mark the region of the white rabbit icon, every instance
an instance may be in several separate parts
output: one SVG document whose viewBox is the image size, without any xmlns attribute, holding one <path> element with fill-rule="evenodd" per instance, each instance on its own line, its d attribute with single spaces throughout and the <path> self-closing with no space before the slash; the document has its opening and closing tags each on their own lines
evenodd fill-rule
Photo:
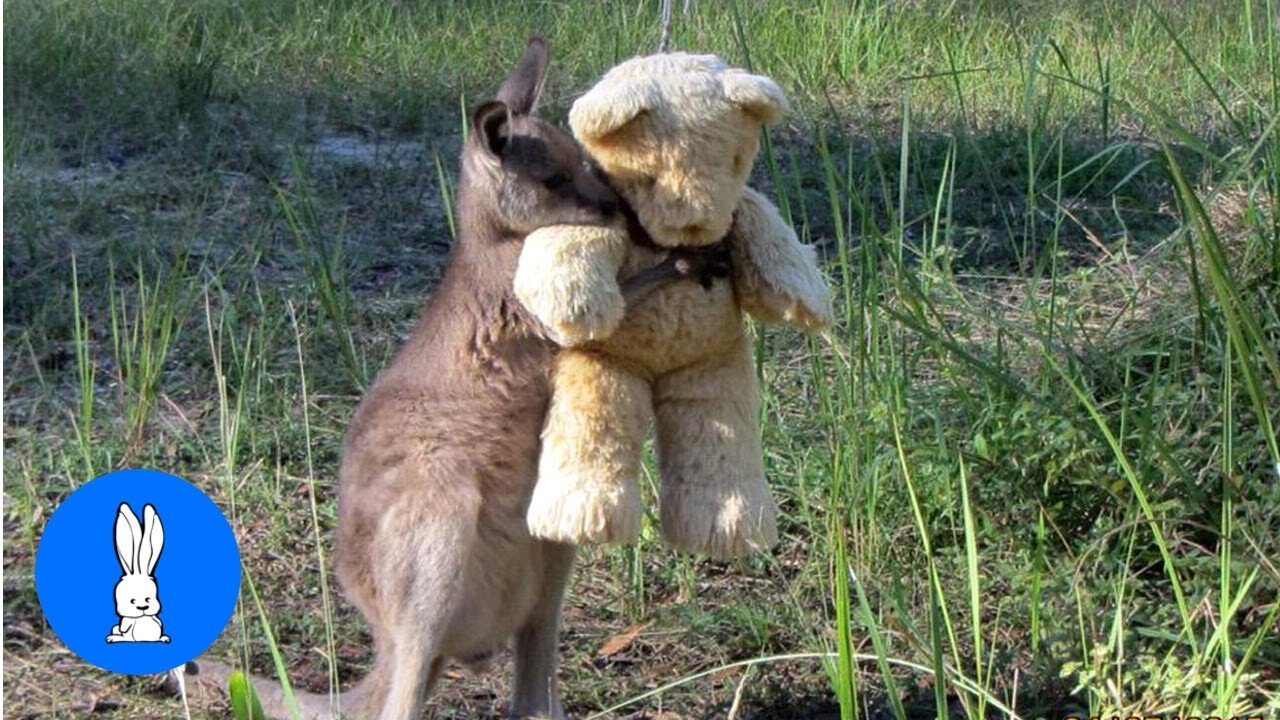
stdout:
<svg viewBox="0 0 1280 720">
<path fill-rule="evenodd" d="M 161 608 L 154 571 L 163 547 L 164 533 L 159 516 L 151 504 L 144 505 L 142 525 L 126 503 L 120 503 L 114 527 L 115 551 L 123 572 L 114 590 L 116 611 L 121 621 L 112 628 L 105 642 L 170 642 L 170 637 L 164 634 L 162 622 L 158 616 Z"/>
</svg>

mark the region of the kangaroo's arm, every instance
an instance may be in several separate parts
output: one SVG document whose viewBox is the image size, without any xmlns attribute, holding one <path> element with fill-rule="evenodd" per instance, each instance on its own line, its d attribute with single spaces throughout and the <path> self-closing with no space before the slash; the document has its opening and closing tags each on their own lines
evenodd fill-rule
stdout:
<svg viewBox="0 0 1280 720">
<path fill-rule="evenodd" d="M 660 263 L 631 275 L 620 282 L 621 292 L 627 304 L 632 305 L 642 300 L 654 291 L 674 281 L 686 279 L 696 280 L 705 287 L 709 287 L 713 279 L 728 276 L 730 272 L 730 258 L 728 249 L 722 245 L 706 250 L 674 250 Z"/>
</svg>

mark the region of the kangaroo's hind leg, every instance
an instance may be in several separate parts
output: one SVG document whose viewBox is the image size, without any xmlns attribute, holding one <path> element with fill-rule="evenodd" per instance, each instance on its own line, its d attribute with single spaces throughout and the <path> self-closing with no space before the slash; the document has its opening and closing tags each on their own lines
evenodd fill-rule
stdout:
<svg viewBox="0 0 1280 720">
<path fill-rule="evenodd" d="M 439 676 L 444 660 L 437 656 L 428 658 L 433 652 L 427 648 L 428 644 L 415 639 L 406 638 L 394 646 L 387 693 L 379 716 L 380 720 L 417 720 L 422 716 L 425 700 Z"/>
<path fill-rule="evenodd" d="M 565 716 L 561 703 L 556 676 L 560 613 L 564 593 L 570 577 L 576 551 L 574 545 L 545 541 L 534 541 L 541 544 L 544 563 L 541 591 L 536 604 L 524 626 L 517 631 L 515 638 L 515 675 L 510 715 L 514 718 L 547 718 L 551 720 L 564 720 Z"/>
<path fill-rule="evenodd" d="M 382 567 L 377 579 L 380 623 L 377 630 L 379 647 L 388 649 L 386 663 L 380 661 L 378 670 L 385 674 L 379 720 L 418 720 L 421 716 L 426 697 L 440 672 L 446 643 L 465 596 L 462 585 L 468 555 L 463 550 L 474 544 L 474 513 L 459 504 L 441 506 L 437 504 L 421 505 L 405 502 L 401 507 L 390 509 L 381 529 Z"/>
</svg>

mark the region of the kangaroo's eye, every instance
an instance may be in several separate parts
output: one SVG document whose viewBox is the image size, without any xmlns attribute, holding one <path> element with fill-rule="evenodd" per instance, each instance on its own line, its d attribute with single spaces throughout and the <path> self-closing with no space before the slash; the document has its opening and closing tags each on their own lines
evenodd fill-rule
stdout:
<svg viewBox="0 0 1280 720">
<path fill-rule="evenodd" d="M 131 603 L 136 603 L 136 599 L 132 599 L 131 597 L 130 602 Z"/>
<path fill-rule="evenodd" d="M 150 597 L 146 597 L 145 599 L 144 597 L 144 602 L 150 602 L 151 600 L 151 598 Z"/>
<path fill-rule="evenodd" d="M 554 190 L 564 186 L 571 180 L 568 175 L 562 172 L 557 172 L 542 182 L 547 189 Z"/>
</svg>

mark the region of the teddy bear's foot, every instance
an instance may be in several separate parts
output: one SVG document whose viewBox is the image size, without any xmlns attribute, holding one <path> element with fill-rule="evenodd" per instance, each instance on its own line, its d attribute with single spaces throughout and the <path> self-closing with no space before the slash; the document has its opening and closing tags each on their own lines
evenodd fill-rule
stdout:
<svg viewBox="0 0 1280 720">
<path fill-rule="evenodd" d="M 661 500 L 661 519 L 663 536 L 668 545 L 682 551 L 706 554 L 714 559 L 725 560 L 766 551 L 777 542 L 776 507 L 763 479 L 748 483 L 730 483 L 714 486 L 664 482 Z"/>
<path fill-rule="evenodd" d="M 552 478 L 543 475 L 535 487 L 526 516 L 527 527 L 533 537 L 574 544 L 625 544 L 635 541 L 638 536 L 642 507 L 635 481 L 614 484 L 560 476 Z"/>
</svg>

